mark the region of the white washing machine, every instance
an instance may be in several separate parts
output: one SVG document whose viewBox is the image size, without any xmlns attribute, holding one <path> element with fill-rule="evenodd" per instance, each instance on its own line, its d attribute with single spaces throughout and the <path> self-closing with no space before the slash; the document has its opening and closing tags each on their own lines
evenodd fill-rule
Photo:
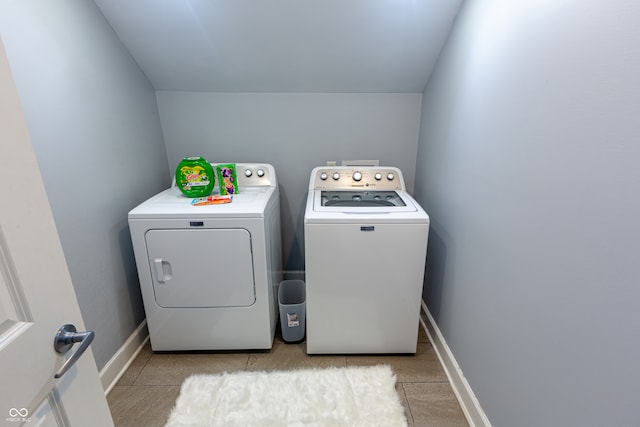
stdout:
<svg viewBox="0 0 640 427">
<path fill-rule="evenodd" d="M 228 204 L 196 206 L 174 186 L 154 196 L 129 212 L 129 224 L 147 319 L 152 349 L 157 351 L 180 350 L 216 350 L 271 349 L 278 318 L 277 287 L 282 277 L 279 192 L 274 167 L 268 164 L 239 164 L 235 166 L 238 174 L 239 191 Z M 216 195 L 219 188 L 216 181 Z"/>
<path fill-rule="evenodd" d="M 416 353 L 417 339 L 429 226 L 429 217 L 417 202 L 407 193 L 401 171 L 392 167 L 317 167 L 311 173 L 304 223 L 306 278 L 307 354 L 337 353 Z"/>
</svg>

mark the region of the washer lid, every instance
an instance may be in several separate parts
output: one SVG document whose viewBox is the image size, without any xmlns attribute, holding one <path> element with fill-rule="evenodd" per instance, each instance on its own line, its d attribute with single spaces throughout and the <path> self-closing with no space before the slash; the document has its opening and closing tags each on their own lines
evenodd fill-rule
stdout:
<svg viewBox="0 0 640 427">
<path fill-rule="evenodd" d="M 406 192 L 400 190 L 392 191 L 338 191 L 316 190 L 311 193 L 313 200 L 313 210 L 319 212 L 363 213 L 372 213 L 370 214 L 401 212 L 415 212 L 418 210 L 413 201 Z"/>
<path fill-rule="evenodd" d="M 340 203 L 336 202 L 327 206 L 322 206 L 322 190 L 309 191 L 306 206 L 304 220 L 304 224 L 327 224 L 331 225 L 346 224 L 352 224 L 369 225 L 387 223 L 393 224 L 397 223 L 420 224 L 429 223 L 429 216 L 419 204 L 407 192 L 400 190 L 393 191 L 397 196 L 396 205 L 390 206 L 386 203 L 367 202 L 367 206 L 357 205 L 356 201 Z M 387 192 L 378 192 L 374 191 L 367 195 L 370 199 L 375 200 L 377 196 L 381 196 Z M 341 196 L 348 195 L 355 196 L 357 192 L 348 191 Z M 357 206 L 347 206 L 352 204 Z"/>
<path fill-rule="evenodd" d="M 374 207 L 389 207 L 406 206 L 406 204 L 396 191 L 321 191 L 321 197 L 320 202 L 322 207 L 347 207 L 351 208 Z"/>
</svg>

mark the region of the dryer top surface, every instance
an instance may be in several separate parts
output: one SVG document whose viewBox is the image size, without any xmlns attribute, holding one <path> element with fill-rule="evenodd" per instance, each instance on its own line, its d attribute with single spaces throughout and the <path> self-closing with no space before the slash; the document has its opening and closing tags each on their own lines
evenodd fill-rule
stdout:
<svg viewBox="0 0 640 427">
<path fill-rule="evenodd" d="M 192 202 L 193 198 L 184 196 L 175 185 L 175 179 L 172 187 L 152 197 L 130 211 L 128 217 L 132 219 L 209 218 L 263 218 L 267 207 L 273 198 L 278 199 L 279 195 L 275 170 L 272 165 L 265 163 L 235 163 L 238 182 L 238 194 L 233 195 L 232 203 L 211 205 L 193 206 Z M 219 195 L 219 184 L 217 181 L 211 196 Z M 217 163 L 211 163 L 212 167 L 216 169 Z"/>
<path fill-rule="evenodd" d="M 278 187 L 264 186 L 262 187 L 239 187 L 239 193 L 234 195 L 231 203 L 199 206 L 192 205 L 193 198 L 185 197 L 177 187 L 172 187 L 152 197 L 129 212 L 129 219 L 162 218 L 216 218 L 220 217 L 229 218 L 264 217 L 267 206 L 272 198 L 278 198 Z M 218 195 L 220 191 L 216 190 L 212 195 Z"/>
</svg>

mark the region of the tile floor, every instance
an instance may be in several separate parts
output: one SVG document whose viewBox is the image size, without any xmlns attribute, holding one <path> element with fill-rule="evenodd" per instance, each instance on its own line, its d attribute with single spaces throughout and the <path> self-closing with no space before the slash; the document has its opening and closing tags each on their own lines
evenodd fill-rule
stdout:
<svg viewBox="0 0 640 427">
<path fill-rule="evenodd" d="M 426 335 L 421 329 L 418 338 L 418 349 L 416 355 L 306 355 L 305 342 L 293 344 L 285 343 L 277 332 L 273 347 L 270 351 L 238 352 L 220 351 L 216 352 L 168 353 L 154 353 L 148 343 L 107 397 L 116 427 L 159 427 L 164 425 L 178 395 L 182 381 L 191 374 L 214 374 L 244 370 L 281 370 L 301 368 L 338 366 L 362 366 L 378 364 L 390 364 L 397 376 L 397 390 L 402 400 L 409 426 L 417 427 L 430 426 L 439 427 L 468 426 L 460 407 L 447 380 L 446 376 Z"/>
</svg>

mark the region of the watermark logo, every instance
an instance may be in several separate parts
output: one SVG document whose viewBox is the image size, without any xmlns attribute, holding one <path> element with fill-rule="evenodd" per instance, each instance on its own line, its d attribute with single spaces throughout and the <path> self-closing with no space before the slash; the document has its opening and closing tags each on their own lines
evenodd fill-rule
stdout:
<svg viewBox="0 0 640 427">
<path fill-rule="evenodd" d="M 19 422 L 23 423 L 26 422 L 30 422 L 32 419 L 28 418 L 29 412 L 27 408 L 19 408 L 11 407 L 8 413 L 9 417 L 4 420 L 10 422 Z"/>
</svg>

